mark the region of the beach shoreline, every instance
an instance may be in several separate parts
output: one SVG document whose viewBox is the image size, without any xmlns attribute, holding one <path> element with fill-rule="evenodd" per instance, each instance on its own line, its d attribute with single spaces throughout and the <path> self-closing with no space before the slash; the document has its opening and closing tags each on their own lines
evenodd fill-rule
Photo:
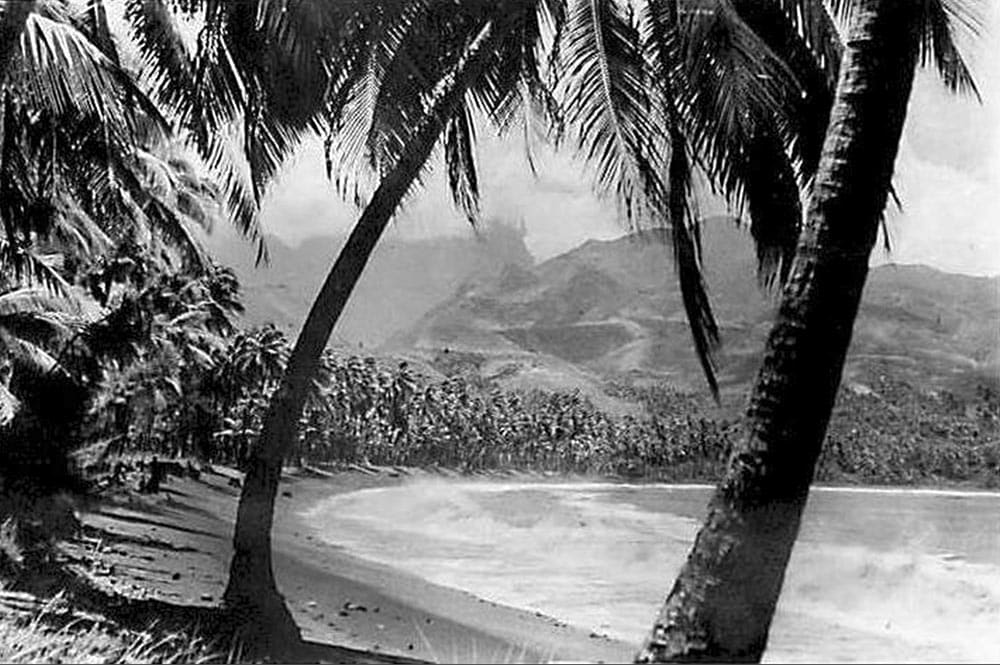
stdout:
<svg viewBox="0 0 1000 665">
<path fill-rule="evenodd" d="M 636 646 L 532 610 L 504 605 L 459 589 L 434 583 L 385 560 L 378 562 L 349 551 L 316 515 L 335 497 L 363 490 L 392 488 L 407 483 L 501 483 L 505 485 L 648 486 L 712 489 L 705 483 L 651 483 L 632 480 L 524 472 L 465 474 L 452 471 L 357 466 L 349 470 L 290 470 L 283 477 L 276 503 L 273 534 L 275 570 L 278 586 L 307 640 L 376 653 L 384 653 L 437 662 L 522 662 L 567 661 L 620 662 L 632 660 Z M 122 491 L 95 502 L 81 513 L 84 522 L 105 543 L 86 552 L 77 544 L 77 558 L 99 561 L 99 570 L 81 571 L 117 592 L 134 597 L 150 597 L 181 605 L 217 605 L 224 589 L 231 552 L 231 537 L 240 490 L 233 484 L 239 473 L 222 468 L 199 479 L 170 478 L 159 495 L 147 496 Z M 997 492 L 963 487 L 894 487 L 823 485 L 814 487 L 821 493 L 862 492 L 955 496 L 993 495 Z M 705 505 L 702 499 L 677 506 L 685 517 L 699 522 Z"/>
<path fill-rule="evenodd" d="M 306 639 L 376 653 L 385 653 L 438 662 L 537 662 L 554 661 L 625 662 L 631 660 L 635 647 L 539 613 L 499 604 L 457 589 L 440 586 L 392 567 L 364 560 L 322 539 L 306 515 L 326 498 L 363 489 L 394 486 L 415 478 L 440 478 L 452 475 L 411 470 L 369 469 L 331 472 L 290 472 L 283 477 L 275 510 L 273 538 L 275 572 L 278 585 Z M 200 479 L 170 478 L 159 495 L 149 497 L 120 492 L 83 508 L 80 516 L 88 531 L 96 536 L 101 545 L 67 544 L 67 548 L 92 569 L 80 571 L 110 590 L 134 597 L 154 598 L 182 605 L 210 606 L 218 603 L 225 587 L 239 490 L 229 482 L 239 474 L 223 469 L 220 474 L 203 474 Z M 551 480 L 531 474 L 517 474 L 518 480 Z M 495 479 L 512 479 L 511 474 L 498 474 Z"/>
</svg>

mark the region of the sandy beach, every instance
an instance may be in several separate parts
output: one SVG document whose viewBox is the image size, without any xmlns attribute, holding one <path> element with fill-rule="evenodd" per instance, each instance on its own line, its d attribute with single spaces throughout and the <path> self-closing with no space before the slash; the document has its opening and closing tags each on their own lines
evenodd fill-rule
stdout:
<svg viewBox="0 0 1000 665">
<path fill-rule="evenodd" d="M 321 539 L 304 515 L 326 498 L 360 489 L 391 486 L 403 482 L 410 473 L 384 470 L 372 473 L 354 471 L 329 474 L 290 474 L 283 479 L 276 510 L 274 535 L 275 565 L 278 584 L 307 640 L 439 662 L 541 662 L 553 660 L 621 662 L 631 660 L 633 647 L 538 613 L 500 605 L 462 591 L 434 585 L 414 575 L 360 559 Z M 231 551 L 231 537 L 239 491 L 229 484 L 229 472 L 225 475 L 203 474 L 199 480 L 171 478 L 158 496 L 119 495 L 91 505 L 81 512 L 88 539 L 67 546 L 71 554 L 78 555 L 98 582 L 130 596 L 154 598 L 181 605 L 213 605 L 223 594 Z"/>
</svg>

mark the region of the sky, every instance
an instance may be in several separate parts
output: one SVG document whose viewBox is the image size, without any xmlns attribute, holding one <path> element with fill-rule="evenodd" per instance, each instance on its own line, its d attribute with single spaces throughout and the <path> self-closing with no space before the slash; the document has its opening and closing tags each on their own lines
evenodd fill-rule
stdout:
<svg viewBox="0 0 1000 665">
<path fill-rule="evenodd" d="M 973 98 L 959 98 L 947 91 L 931 70 L 921 71 L 916 80 L 893 181 L 902 203 L 902 211 L 890 204 L 886 218 L 893 252 L 888 257 L 880 247 L 872 262 L 920 263 L 951 272 L 979 275 L 1000 275 L 1000 1 L 982 0 L 989 13 L 985 32 L 967 54 L 982 95 L 982 105 Z M 562 253 L 589 239 L 611 239 L 625 233 L 613 202 L 600 200 L 592 192 L 592 176 L 568 154 L 556 154 L 537 142 L 532 146 L 539 166 L 537 177 L 528 168 L 522 134 L 501 140 L 482 130 L 478 153 L 485 224 L 494 219 L 525 224 L 527 248 L 540 260 Z M 264 204 L 262 219 L 266 231 L 293 245 L 316 236 L 347 234 L 359 211 L 341 201 L 326 180 L 321 146 L 318 141 L 306 144 L 281 173 Z M 426 180 L 424 190 L 412 197 L 386 233 L 391 237 L 406 239 L 473 233 L 467 221 L 452 205 L 440 166 Z M 703 214 L 725 213 L 723 204 L 705 197 L 700 208 Z"/>
</svg>

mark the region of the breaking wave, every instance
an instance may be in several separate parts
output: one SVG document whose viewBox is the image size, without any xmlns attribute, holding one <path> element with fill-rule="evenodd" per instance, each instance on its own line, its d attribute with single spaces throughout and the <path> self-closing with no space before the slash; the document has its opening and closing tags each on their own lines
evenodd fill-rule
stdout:
<svg viewBox="0 0 1000 665">
<path fill-rule="evenodd" d="M 327 540 L 361 557 L 401 569 L 438 584 L 463 589 L 490 600 L 545 613 L 579 626 L 638 644 L 688 552 L 710 490 L 700 486 L 629 486 L 593 483 L 553 484 L 420 481 L 397 487 L 369 489 L 332 497 L 311 510 L 308 516 Z M 814 491 L 787 574 L 765 658 L 772 661 L 838 661 L 982 662 L 1000 659 L 1000 495 L 941 491 L 873 490 Z"/>
</svg>

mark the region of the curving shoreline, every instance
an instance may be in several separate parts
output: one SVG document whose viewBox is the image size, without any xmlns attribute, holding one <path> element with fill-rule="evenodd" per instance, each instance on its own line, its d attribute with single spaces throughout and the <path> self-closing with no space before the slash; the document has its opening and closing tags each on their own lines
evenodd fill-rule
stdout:
<svg viewBox="0 0 1000 665">
<path fill-rule="evenodd" d="M 464 591 L 433 583 L 386 562 L 380 564 L 349 552 L 345 545 L 325 542 L 312 513 L 325 502 L 360 490 L 395 487 L 415 479 L 531 486 L 571 483 L 585 487 L 647 487 L 651 484 L 525 473 L 497 473 L 471 477 L 451 472 L 387 469 L 360 469 L 352 471 L 289 473 L 283 479 L 276 508 L 274 536 L 276 574 L 280 588 L 308 640 L 437 661 L 515 662 L 557 660 L 620 662 L 632 659 L 634 645 L 606 638 L 537 612 L 494 603 Z M 230 541 L 239 491 L 228 485 L 228 476 L 204 474 L 200 480 L 170 478 L 162 494 L 154 498 L 130 496 L 97 504 L 82 516 L 87 525 L 105 531 L 110 546 L 102 556 L 112 573 L 99 580 L 126 594 L 145 594 L 179 604 L 209 605 L 218 602 L 224 587 L 230 555 Z M 908 494 L 923 496 L 1000 496 L 997 492 L 942 488 L 837 486 L 813 488 L 819 493 Z M 688 517 L 697 520 L 705 504 L 699 499 L 687 506 Z M 664 487 L 711 489 L 711 484 L 659 484 Z"/>
<path fill-rule="evenodd" d="M 712 486 L 523 480 L 515 477 L 487 481 L 421 479 L 398 488 L 371 488 L 329 498 L 305 515 L 327 531 L 327 538 L 366 559 L 401 568 L 442 585 L 458 588 L 516 606 L 536 609 L 636 644 L 645 636 L 646 623 L 659 605 L 661 590 L 684 560 L 699 525 Z M 1000 641 L 991 637 L 990 621 L 1000 620 L 997 547 L 1000 541 L 979 531 L 996 522 L 1000 493 L 920 488 L 831 488 L 821 488 L 810 503 L 782 597 L 769 657 L 779 660 L 851 660 L 859 658 L 960 661 L 994 660 L 1000 653 Z M 935 617 L 932 607 L 948 607 L 944 617 Z"/>
<path fill-rule="evenodd" d="M 320 539 L 303 513 L 327 498 L 363 489 L 398 485 L 407 478 L 395 471 L 382 470 L 371 473 L 352 471 L 316 474 L 287 474 L 283 479 L 276 508 L 273 537 L 275 572 L 279 586 L 306 639 L 368 651 L 394 654 L 432 661 L 459 662 L 541 662 L 552 660 L 627 662 L 633 657 L 634 646 L 599 636 L 541 614 L 494 603 L 459 590 L 443 587 L 389 566 L 366 561 Z M 170 478 L 159 497 L 123 497 L 93 505 L 80 514 L 85 524 L 103 532 L 110 544 L 102 558 L 111 572 L 95 581 L 127 595 L 152 597 L 183 605 L 212 605 L 222 596 L 231 554 L 231 537 L 239 491 L 229 486 L 227 476 L 204 474 L 200 480 Z M 415 470 L 408 477 L 437 475 Z"/>
</svg>

